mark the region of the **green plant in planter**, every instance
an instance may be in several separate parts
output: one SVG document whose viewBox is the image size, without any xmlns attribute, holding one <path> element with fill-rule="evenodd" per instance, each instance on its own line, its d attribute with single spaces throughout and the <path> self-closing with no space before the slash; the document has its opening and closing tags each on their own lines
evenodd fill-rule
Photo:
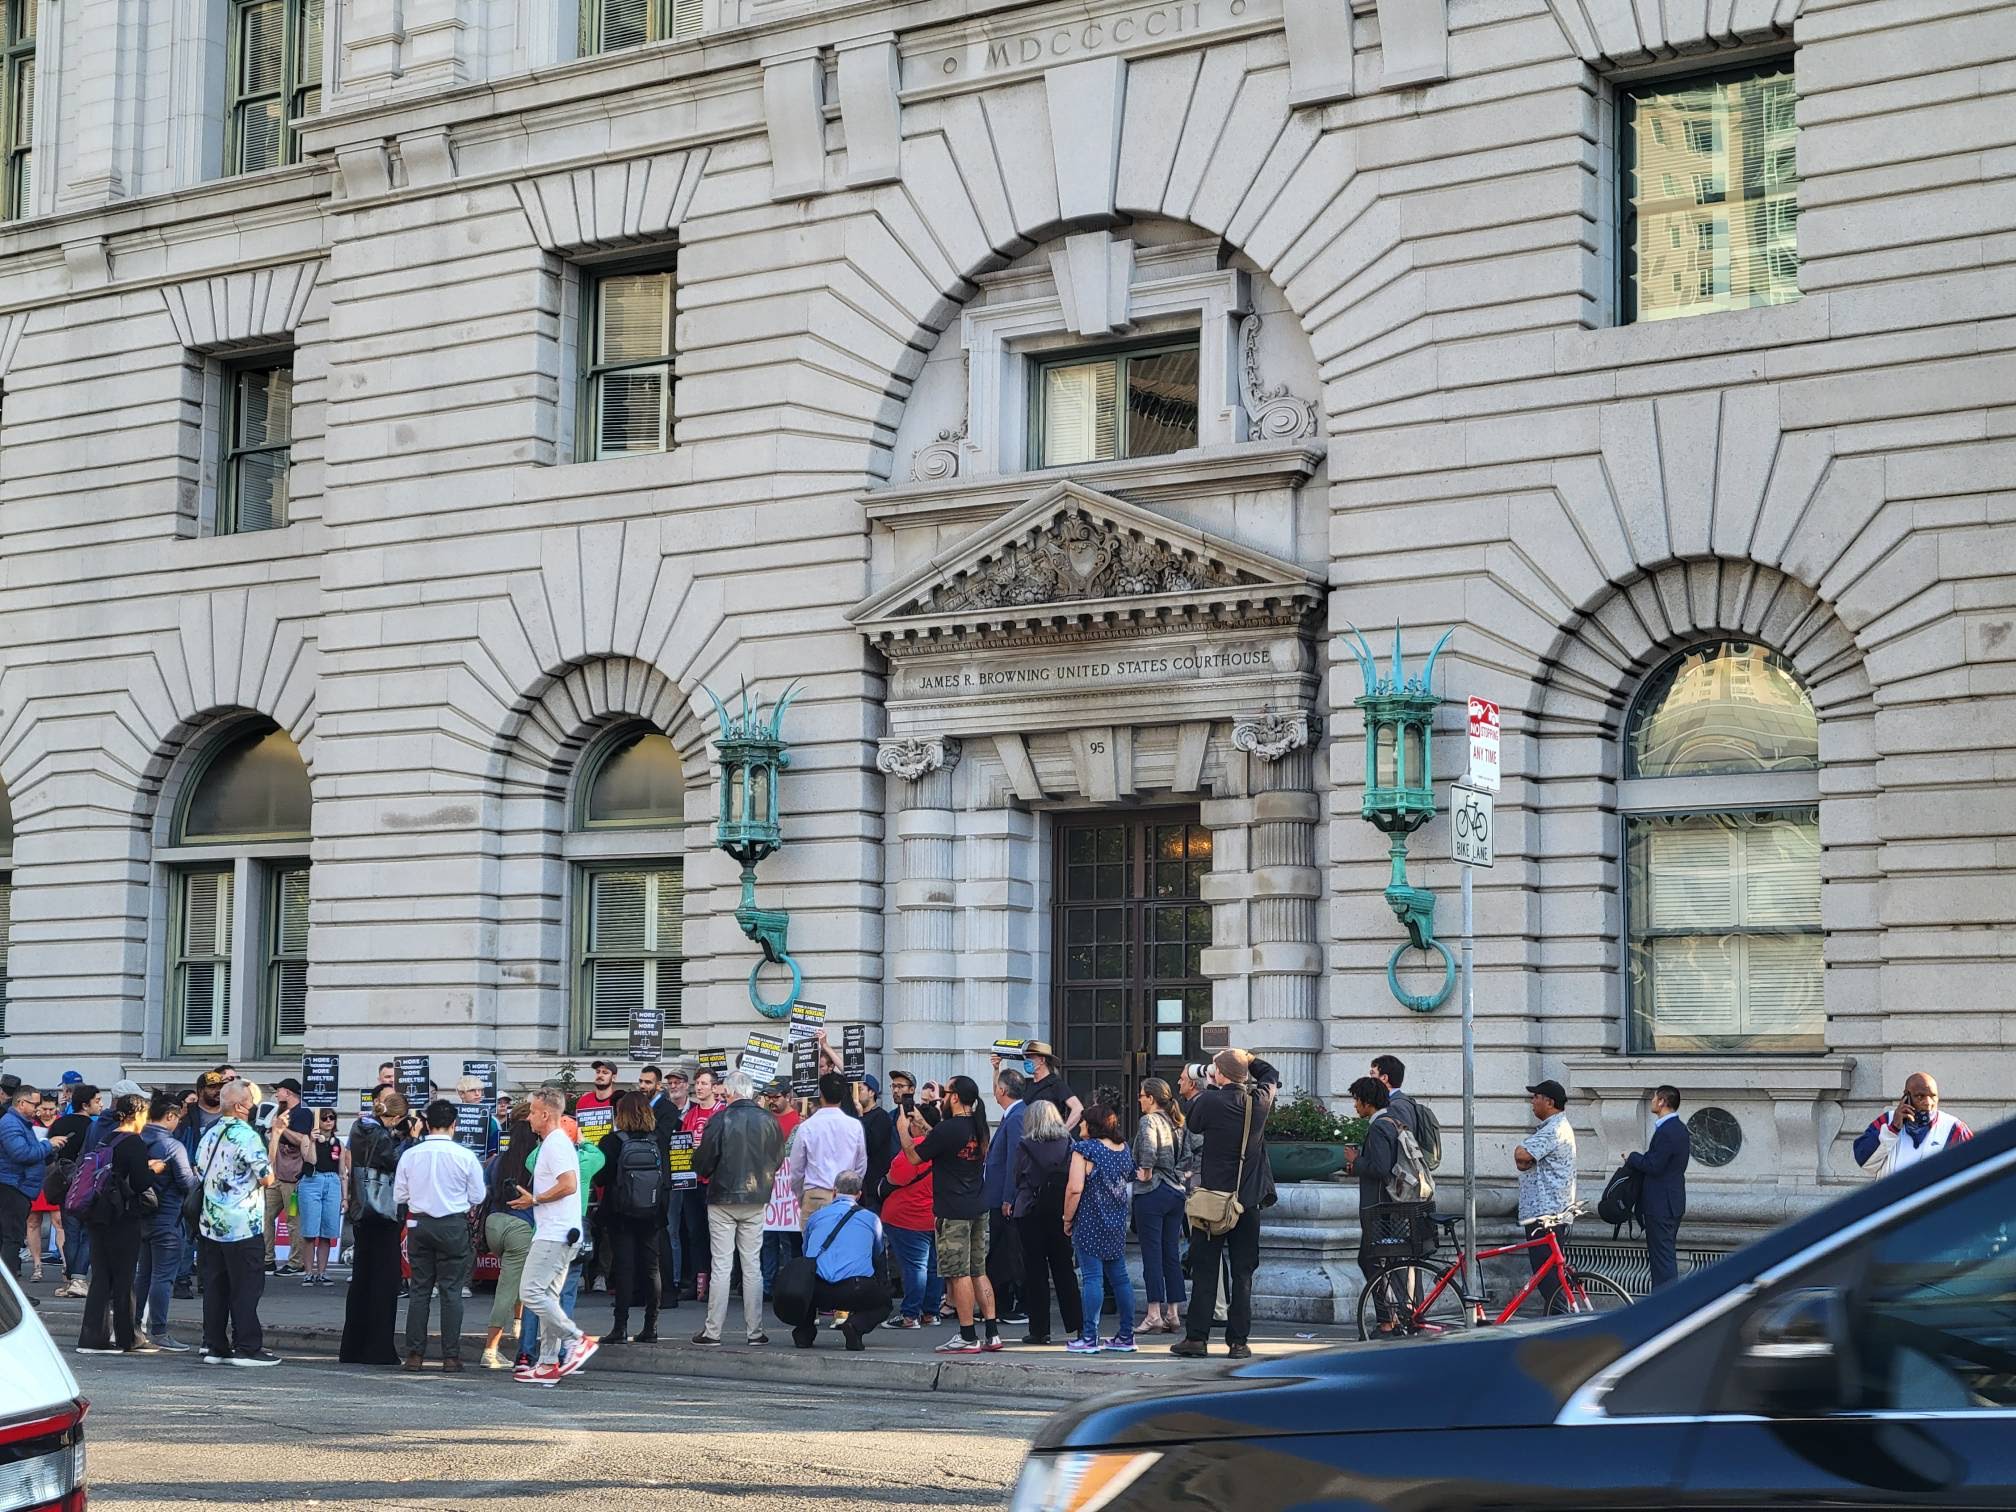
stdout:
<svg viewBox="0 0 2016 1512">
<path fill-rule="evenodd" d="M 1291 1098 L 1276 1105 L 1265 1127 L 1265 1138 L 1277 1142 L 1301 1142 L 1335 1144 L 1362 1144 L 1368 1121 L 1353 1115 L 1338 1115 L 1307 1091 L 1297 1090 Z"/>
</svg>

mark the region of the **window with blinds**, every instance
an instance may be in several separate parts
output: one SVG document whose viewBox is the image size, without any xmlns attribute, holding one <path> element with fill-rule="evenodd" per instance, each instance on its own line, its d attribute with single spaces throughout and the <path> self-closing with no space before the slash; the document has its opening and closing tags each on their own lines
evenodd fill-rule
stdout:
<svg viewBox="0 0 2016 1512">
<path fill-rule="evenodd" d="M 585 304 L 588 326 L 582 349 L 588 354 L 584 385 L 587 416 L 588 457 L 598 459 L 668 450 L 672 435 L 673 329 L 676 310 L 673 272 L 669 268 L 592 275 Z"/>
<path fill-rule="evenodd" d="M 1633 1048 L 1642 1051 L 1811 1051 L 1825 1048 L 1818 812 L 1810 808 L 1789 811 L 1628 817 L 1625 826 L 1630 905 L 1629 940 Z"/>
<path fill-rule="evenodd" d="M 292 431 L 292 355 L 226 369 L 217 535 L 277 528 L 286 524 Z"/>
<path fill-rule="evenodd" d="M 585 56 L 667 40 L 682 40 L 700 35 L 704 28 L 704 6 L 701 0 L 583 0 L 581 11 L 580 53 Z"/>
<path fill-rule="evenodd" d="M 4 59 L 0 59 L 0 90 L 4 90 L 4 102 L 5 172 L 4 185 L 0 185 L 0 208 L 6 219 L 18 219 L 30 213 L 32 202 L 33 129 L 35 106 L 36 40 L 38 0 L 5 0 L 4 37 L 0 37 L 0 46 L 4 46 Z"/>
<path fill-rule="evenodd" d="M 308 952 L 309 867 L 302 864 L 281 866 L 272 872 L 268 912 L 270 936 L 267 967 L 265 1040 L 269 1046 L 298 1045 L 305 1038 Z"/>
<path fill-rule="evenodd" d="M 666 1029 L 680 1025 L 683 959 L 683 868 L 676 862 L 648 866 L 586 870 L 581 874 L 580 977 L 581 1031 L 589 1045 L 627 1042 L 634 1010 L 651 1004 L 660 1009 Z"/>
<path fill-rule="evenodd" d="M 226 159 L 230 173 L 251 173 L 298 161 L 301 151 L 293 122 L 321 113 L 324 0 L 232 0 L 229 127 Z"/>
<path fill-rule="evenodd" d="M 174 1038 L 180 1050 L 223 1045 L 229 1037 L 234 880 L 230 867 L 187 869 L 177 873 L 171 975 Z"/>
<path fill-rule="evenodd" d="M 1194 343 L 1043 363 L 1038 365 L 1031 466 L 1052 467 L 1123 458 L 1164 455 L 1198 446 L 1199 347 Z"/>
</svg>

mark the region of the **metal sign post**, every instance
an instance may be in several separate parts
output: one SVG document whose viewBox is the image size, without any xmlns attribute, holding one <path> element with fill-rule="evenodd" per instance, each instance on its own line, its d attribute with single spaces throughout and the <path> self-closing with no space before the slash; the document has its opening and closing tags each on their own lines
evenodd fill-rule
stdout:
<svg viewBox="0 0 2016 1512">
<path fill-rule="evenodd" d="M 1471 1297 L 1482 1295 L 1477 1266 L 1477 1242 L 1475 1076 L 1474 919 L 1473 876 L 1476 868 L 1492 866 L 1494 858 L 1492 835 L 1493 800 L 1485 794 L 1457 786 L 1451 794 L 1452 856 L 1461 866 L 1461 993 L 1465 1227 L 1462 1259 L 1464 1291 Z M 1467 1326 L 1478 1327 L 1478 1313 L 1474 1307 L 1467 1312 Z"/>
</svg>

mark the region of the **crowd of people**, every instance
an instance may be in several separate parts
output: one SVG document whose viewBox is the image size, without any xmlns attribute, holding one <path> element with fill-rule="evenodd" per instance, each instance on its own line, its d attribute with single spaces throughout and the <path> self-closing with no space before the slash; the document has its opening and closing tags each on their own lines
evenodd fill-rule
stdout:
<svg viewBox="0 0 2016 1512">
<path fill-rule="evenodd" d="M 1220 1327 L 1230 1358 L 1247 1357 L 1262 1214 L 1276 1196 L 1262 1140 L 1280 1081 L 1267 1064 L 1236 1048 L 1141 1086 L 1131 1135 L 1104 1088 L 1087 1104 L 1069 1088 L 1047 1043 L 1031 1042 L 1021 1065 L 995 1060 L 987 1089 L 963 1074 L 938 1085 L 901 1070 L 849 1079 L 822 1035 L 816 1100 L 793 1101 L 790 1084 L 677 1064 L 643 1067 L 630 1088 L 606 1060 L 578 1096 L 552 1085 L 495 1100 L 474 1140 L 460 1105 L 488 1099 L 474 1079 L 412 1108 L 386 1061 L 366 1111 L 340 1136 L 335 1110 L 305 1108 L 298 1081 L 282 1079 L 267 1100 L 230 1065 L 204 1072 L 188 1091 L 150 1091 L 126 1080 L 101 1090 L 71 1072 L 49 1093 L 0 1077 L 0 1253 L 18 1278 L 61 1266 L 57 1295 L 83 1299 L 80 1353 L 200 1352 L 206 1364 L 273 1365 L 259 1316 L 267 1276 L 296 1275 L 304 1287 L 332 1286 L 331 1260 L 349 1254 L 341 1360 L 422 1371 L 436 1333 L 442 1370 L 460 1372 L 465 1301 L 479 1252 L 495 1257 L 497 1279 L 480 1364 L 547 1387 L 580 1370 L 601 1347 L 658 1341 L 662 1314 L 691 1301 L 703 1311 L 694 1345 L 721 1346 L 738 1290 L 744 1341 L 764 1346 L 772 1315 L 807 1349 L 827 1326 L 858 1352 L 876 1329 L 948 1328 L 941 1354 L 997 1353 L 1015 1325 L 1025 1346 L 1064 1340 L 1071 1353 L 1134 1352 L 1145 1335 L 1175 1336 L 1170 1353 L 1199 1359 Z M 1353 1168 L 1367 1215 L 1361 1262 L 1369 1281 L 1380 1263 L 1372 1214 L 1440 1156 L 1440 1127 L 1404 1089 L 1405 1064 L 1385 1054 L 1349 1090 L 1368 1127 Z M 1655 1286 L 1671 1282 L 1689 1153 L 1677 1088 L 1656 1088 L 1648 1147 L 1625 1162 L 1644 1178 L 1643 1213 Z M 1565 1088 L 1550 1079 L 1528 1088 L 1537 1127 L 1514 1149 L 1522 1224 L 1556 1221 L 1575 1204 L 1576 1153 Z M 1882 1172 L 1969 1138 L 1922 1072 L 1856 1142 L 1856 1159 Z M 173 1304 L 201 1296 L 201 1346 L 182 1343 L 169 1326 Z M 605 1330 L 581 1323 L 582 1294 L 601 1291 L 611 1307 Z M 1137 1319 L 1129 1236 L 1147 1297 Z M 291 1214 L 284 1262 L 275 1245 L 281 1214 Z"/>
</svg>

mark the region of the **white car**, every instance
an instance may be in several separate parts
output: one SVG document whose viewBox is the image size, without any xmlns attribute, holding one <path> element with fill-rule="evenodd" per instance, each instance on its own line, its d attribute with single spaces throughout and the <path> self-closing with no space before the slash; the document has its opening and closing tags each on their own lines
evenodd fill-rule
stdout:
<svg viewBox="0 0 2016 1512">
<path fill-rule="evenodd" d="M 0 1285 L 0 1512 L 82 1512 L 86 1504 L 84 1421 L 88 1405 L 60 1350 L 12 1276 L 0 1271 L 5 1283 Z"/>
</svg>

